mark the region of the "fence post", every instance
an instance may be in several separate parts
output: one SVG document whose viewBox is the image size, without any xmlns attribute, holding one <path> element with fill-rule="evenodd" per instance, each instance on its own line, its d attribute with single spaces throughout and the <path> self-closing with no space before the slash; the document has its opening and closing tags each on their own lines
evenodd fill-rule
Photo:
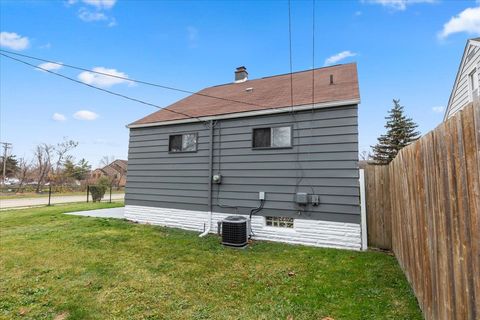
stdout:
<svg viewBox="0 0 480 320">
<path fill-rule="evenodd" d="M 366 203 L 365 188 L 365 178 L 364 169 L 360 169 L 359 172 L 360 193 L 361 215 L 361 250 L 365 251 L 366 250 L 368 249 L 367 224 Z"/>
<path fill-rule="evenodd" d="M 89 201 L 89 185 L 87 185 L 87 204 Z"/>
<path fill-rule="evenodd" d="M 113 202 L 112 201 L 112 185 L 110 185 L 110 194 L 109 203 Z"/>
<path fill-rule="evenodd" d="M 49 185 L 49 191 L 48 202 L 48 206 L 51 206 L 51 188 L 52 190 L 51 186 L 51 182 Z"/>
</svg>

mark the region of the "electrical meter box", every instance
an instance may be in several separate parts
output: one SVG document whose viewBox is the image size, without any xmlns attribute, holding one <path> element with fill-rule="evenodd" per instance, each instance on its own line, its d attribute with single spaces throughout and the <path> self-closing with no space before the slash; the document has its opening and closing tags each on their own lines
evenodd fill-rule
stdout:
<svg viewBox="0 0 480 320">
<path fill-rule="evenodd" d="M 300 193 L 296 193 L 295 200 L 296 203 L 300 205 L 307 205 L 308 203 L 308 194 L 306 193 L 298 192 Z"/>
</svg>

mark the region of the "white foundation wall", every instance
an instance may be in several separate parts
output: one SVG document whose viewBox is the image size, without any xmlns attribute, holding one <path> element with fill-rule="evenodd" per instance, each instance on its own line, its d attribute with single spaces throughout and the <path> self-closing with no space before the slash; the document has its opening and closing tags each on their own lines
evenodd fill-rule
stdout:
<svg viewBox="0 0 480 320">
<path fill-rule="evenodd" d="M 294 228 L 282 228 L 266 226 L 264 216 L 253 216 L 252 221 L 253 239 L 260 240 L 264 240 L 322 247 L 326 247 L 356 250 L 361 250 L 361 231 L 360 224 L 336 222 L 295 218 L 294 223 Z M 136 222 L 189 230 L 203 232 L 207 226 L 208 212 L 141 206 L 125 205 L 125 218 Z M 212 217 L 211 233 L 217 233 L 217 222 L 232 214 L 219 213 L 213 212 Z"/>
</svg>

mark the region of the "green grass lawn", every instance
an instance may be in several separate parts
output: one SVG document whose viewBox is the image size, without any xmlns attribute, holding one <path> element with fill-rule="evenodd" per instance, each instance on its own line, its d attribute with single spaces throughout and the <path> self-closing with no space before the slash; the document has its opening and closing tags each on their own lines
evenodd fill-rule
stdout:
<svg viewBox="0 0 480 320">
<path fill-rule="evenodd" d="M 358 252 L 297 246 L 257 241 L 247 249 L 239 250 L 222 247 L 215 235 L 200 240 L 197 233 L 146 225 L 141 225 L 119 220 L 62 215 L 62 212 L 117 206 L 122 204 L 114 203 L 90 204 L 84 203 L 40 208 L 0 212 L 0 318 L 9 319 L 276 319 L 322 319 L 327 316 L 336 319 L 422 319 L 417 303 L 394 257 L 380 252 Z"/>
</svg>

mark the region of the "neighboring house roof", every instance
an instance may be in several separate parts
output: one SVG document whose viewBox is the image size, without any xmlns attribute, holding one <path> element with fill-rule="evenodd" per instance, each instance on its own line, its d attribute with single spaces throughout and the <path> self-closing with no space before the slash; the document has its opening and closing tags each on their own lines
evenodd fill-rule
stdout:
<svg viewBox="0 0 480 320">
<path fill-rule="evenodd" d="M 454 96 L 455 90 L 456 89 L 460 79 L 462 72 L 462 68 L 464 64 L 465 60 L 467 56 L 468 50 L 471 45 L 478 46 L 480 47 L 480 37 L 476 37 L 478 38 L 473 38 L 468 40 L 465 46 L 462 58 L 460 63 L 458 69 L 453 87 L 448 101 L 447 107 L 445 111 L 444 117 L 444 121 L 445 121 L 450 112 Z"/>
<path fill-rule="evenodd" d="M 118 159 L 114 161 L 109 165 L 117 166 L 119 170 L 127 171 L 125 170 L 127 170 L 128 161 L 126 160 L 122 160 Z"/>
<path fill-rule="evenodd" d="M 127 160 L 116 160 L 102 168 L 98 168 L 93 171 L 93 172 L 97 172 L 99 171 L 108 176 L 115 176 L 116 174 L 120 174 L 120 176 L 125 175 L 125 174 L 127 170 L 127 164 L 128 164 Z"/>
<path fill-rule="evenodd" d="M 102 172 L 103 171 L 109 176 L 113 176 L 119 173 L 117 169 L 113 166 L 112 165 L 108 165 L 103 168 L 102 167 Z"/>
<path fill-rule="evenodd" d="M 129 125 L 129 127 L 143 126 L 149 124 L 157 124 L 171 121 L 186 120 L 190 117 L 208 117 L 290 107 L 293 106 L 312 105 L 312 97 L 315 104 L 338 102 L 343 105 L 347 103 L 358 104 L 360 99 L 356 64 L 350 63 L 304 71 L 256 79 L 238 83 L 232 83 L 210 87 L 202 90 L 183 99 L 165 108 L 147 116 Z M 312 89 L 313 70 L 314 76 L 315 90 Z M 291 80 L 293 85 L 293 99 L 291 93 Z M 203 95 L 215 96 L 222 99 L 211 98 Z M 187 115 L 177 114 L 168 110 L 180 112 Z M 244 104 L 227 100 L 240 101 Z M 333 84 L 329 83 L 332 76 Z"/>
</svg>

